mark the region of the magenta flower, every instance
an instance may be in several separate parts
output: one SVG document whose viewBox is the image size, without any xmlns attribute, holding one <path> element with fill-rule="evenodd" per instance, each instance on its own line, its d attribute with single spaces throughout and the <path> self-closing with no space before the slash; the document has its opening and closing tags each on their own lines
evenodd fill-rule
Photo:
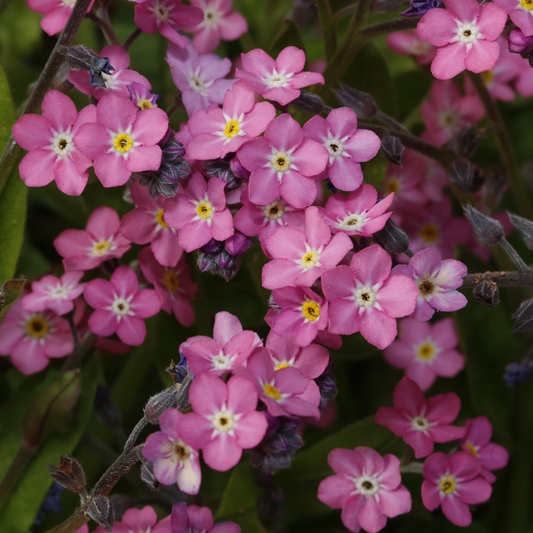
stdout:
<svg viewBox="0 0 533 533">
<path fill-rule="evenodd" d="M 95 87 L 90 84 L 90 76 L 88 71 L 76 70 L 71 70 L 68 79 L 80 92 L 88 95 L 92 95 L 99 100 L 107 94 L 117 94 L 127 98 L 131 97 L 127 87 L 133 82 L 141 83 L 147 90 L 151 90 L 151 85 L 148 79 L 133 70 L 128 69 L 130 62 L 129 56 L 122 46 L 116 45 L 111 45 L 103 48 L 100 54 L 101 57 L 107 57 L 114 70 L 111 74 L 102 74 L 105 83 L 105 87 Z"/>
<path fill-rule="evenodd" d="M 444 515 L 455 525 L 461 527 L 469 526 L 472 520 L 469 505 L 478 504 L 486 501 L 490 498 L 492 490 L 491 486 L 481 475 L 481 464 L 470 454 L 461 451 L 449 456 L 439 452 L 431 456 L 424 462 L 423 475 L 425 479 L 422 485 L 422 500 L 425 507 L 431 511 L 441 506 Z"/>
<path fill-rule="evenodd" d="M 74 300 L 83 293 L 84 285 L 79 283 L 84 273 L 82 272 L 68 272 L 59 279 L 51 275 L 46 275 L 38 281 L 33 282 L 31 287 L 32 292 L 23 296 L 21 301 L 23 309 L 27 311 L 42 311 L 49 309 L 60 315 L 66 314 L 74 309 Z"/>
<path fill-rule="evenodd" d="M 380 139 L 373 131 L 358 129 L 356 115 L 351 109 L 344 107 L 331 110 L 326 120 L 318 115 L 308 121 L 304 126 L 304 134 L 309 138 L 321 143 L 329 152 L 329 160 L 325 172 L 335 187 L 344 191 L 353 191 L 360 187 L 363 180 L 363 175 L 360 163 L 368 161 L 375 157 L 379 150 L 381 145 Z"/>
<path fill-rule="evenodd" d="M 283 114 L 272 120 L 266 129 L 264 137 L 256 139 L 246 144 L 239 150 L 238 157 L 244 167 L 251 172 L 249 188 L 249 197 L 251 202 L 258 205 L 266 205 L 272 203 L 280 196 L 295 208 L 303 208 L 312 204 L 316 198 L 317 192 L 316 181 L 311 177 L 319 175 L 325 168 L 328 160 L 328 151 L 319 143 L 310 139 L 305 139 L 302 129 L 296 121 L 288 114 Z"/>
<path fill-rule="evenodd" d="M 153 284 L 156 291 L 162 301 L 162 309 L 168 314 L 173 313 L 179 323 L 186 327 L 192 327 L 194 319 L 194 312 L 191 304 L 191 300 L 196 294 L 198 288 L 197 284 L 192 281 L 190 275 L 190 268 L 183 256 L 176 266 L 172 267 L 164 267 L 158 262 L 150 248 L 144 248 L 139 255 L 139 259 L 141 270 L 147 281 Z"/>
<path fill-rule="evenodd" d="M 367 341 L 380 349 L 384 349 L 392 343 L 397 333 L 396 318 L 410 315 L 414 311 L 418 292 L 416 286 L 407 276 L 400 280 L 395 280 L 391 273 L 392 259 L 379 245 L 373 245 L 355 254 L 352 258 L 349 266 L 342 265 L 323 274 L 322 279 L 322 287 L 325 296 L 330 303 L 329 324 L 329 332 L 345 335 L 349 335 L 359 331 Z"/>
<path fill-rule="evenodd" d="M 220 40 L 231 41 L 235 40 L 248 31 L 248 26 L 245 18 L 239 13 L 231 11 L 233 0 L 191 0 L 191 4 L 199 8 L 203 11 L 203 20 L 198 26 L 193 29 L 194 36 L 193 41 L 195 47 L 200 53 L 204 53 L 214 51 L 220 43 Z"/>
<path fill-rule="evenodd" d="M 80 151 L 78 144 L 78 133 L 83 124 L 96 122 L 96 108 L 92 105 L 87 106 L 78 114 L 75 105 L 69 97 L 56 90 L 52 90 L 45 95 L 42 105 L 42 116 L 34 114 L 26 114 L 19 118 L 13 127 L 13 136 L 18 144 L 29 152 L 22 160 L 19 166 L 20 176 L 27 186 L 34 187 L 44 186 L 55 180 L 59 189 L 66 194 L 78 196 L 82 193 L 88 181 L 88 168 L 92 165 L 92 161 Z"/>
<path fill-rule="evenodd" d="M 180 48 L 173 44 L 169 44 L 166 60 L 170 67 L 172 79 L 181 93 L 182 102 L 190 118 L 200 109 L 207 110 L 211 104 L 222 104 L 226 92 L 234 83 L 236 79 L 223 79 L 231 70 L 231 61 L 227 58 L 221 58 L 214 54 L 204 54 L 200 55 L 194 46 L 190 45 L 186 48 Z"/>
<path fill-rule="evenodd" d="M 206 507 L 199 507 L 195 505 L 187 506 L 183 501 L 182 503 L 173 505 L 170 523 L 171 525 L 171 533 L 241 533 L 241 528 L 236 524 L 232 522 L 224 522 L 214 525 L 213 515 L 210 509 Z"/>
<path fill-rule="evenodd" d="M 289 46 L 281 51 L 275 60 L 260 48 L 241 55 L 242 69 L 236 69 L 236 77 L 242 79 L 256 92 L 260 94 L 266 99 L 275 101 L 282 105 L 286 105 L 301 95 L 300 89 L 318 83 L 323 85 L 324 79 L 321 74 L 313 72 L 302 72 L 305 64 L 305 52 L 293 46 Z"/>
<path fill-rule="evenodd" d="M 162 430 L 148 436 L 142 451 L 144 457 L 154 463 L 153 472 L 157 481 L 165 485 L 171 485 L 176 483 L 181 491 L 187 494 L 197 494 L 200 488 L 201 480 L 201 472 L 199 458 L 199 452 L 184 442 L 180 435 L 180 423 L 184 415 L 175 409 L 171 408 L 162 413 L 159 424 Z"/>
<path fill-rule="evenodd" d="M 495 41 L 501 34 L 507 20 L 507 13 L 495 4 L 487 4 L 480 6 L 476 0 L 442 0 L 447 9 L 438 8 L 429 10 L 418 23 L 417 30 L 421 37 L 438 48 L 436 56 L 431 65 L 431 71 L 436 78 L 444 80 L 451 79 L 465 69 L 477 73 L 492 70 L 499 56 L 499 46 Z"/>
<path fill-rule="evenodd" d="M 97 267 L 103 262 L 112 258 L 122 257 L 130 248 L 130 242 L 119 233 L 120 221 L 118 214 L 112 209 L 108 207 L 97 207 L 89 217 L 85 231 L 69 229 L 62 232 L 54 241 L 54 245 L 57 251 L 63 258 L 63 263 L 66 271 L 81 270 L 90 270 Z"/>
<path fill-rule="evenodd" d="M 202 450 L 204 459 L 207 465 L 216 470 L 223 471 L 229 470 L 239 462 L 243 450 L 257 446 L 267 431 L 267 421 L 264 414 L 256 411 L 258 396 L 252 381 L 244 376 L 233 376 L 225 384 L 221 379 L 210 374 L 202 374 L 192 382 L 189 394 L 190 402 L 194 412 L 186 414 L 180 423 L 180 430 L 184 440 L 194 447 Z"/>
<path fill-rule="evenodd" d="M 164 217 L 166 209 L 174 200 L 160 196 L 156 198 L 152 197 L 147 188 L 142 186 L 136 181 L 130 187 L 131 197 L 137 208 L 126 214 L 121 221 L 120 232 L 125 238 L 137 244 L 149 244 L 156 259 L 161 265 L 172 267 L 177 264 L 183 253 L 183 249 L 179 246 L 177 233 L 175 229 L 167 224 Z"/>
<path fill-rule="evenodd" d="M 88 320 L 89 329 L 95 334 L 106 337 L 116 333 L 121 341 L 128 345 L 137 346 L 143 343 L 146 336 L 146 327 L 143 320 L 157 314 L 161 308 L 161 300 L 155 291 L 150 289 L 139 290 L 139 284 L 136 274 L 128 267 L 124 265 L 116 269 L 112 275 L 110 281 L 99 279 L 91 280 L 85 287 L 84 296 L 88 304 L 96 310 Z"/>
<path fill-rule="evenodd" d="M 341 232 L 351 236 L 358 236 L 369 237 L 384 227 L 392 212 L 386 212 L 394 200 L 394 194 L 390 194 L 378 202 L 376 189 L 370 185 L 364 183 L 360 188 L 346 196 L 339 193 L 331 196 L 324 207 L 320 209 L 320 213 L 328 223 L 333 234 Z"/>
<path fill-rule="evenodd" d="M 441 394 L 426 400 L 420 387 L 413 381 L 408 378 L 403 378 L 394 389 L 394 408 L 388 407 L 379 408 L 376 415 L 376 422 L 386 427 L 412 447 L 417 458 L 429 456 L 433 451 L 435 442 L 439 443 L 448 442 L 462 438 L 466 428 L 449 425 L 456 419 L 460 409 L 460 398 L 454 393 Z"/>
<path fill-rule="evenodd" d="M 441 253 L 435 248 L 428 248 L 415 254 L 411 259 L 408 265 L 399 265 L 394 268 L 393 275 L 400 274 L 407 276 L 414 280 L 419 290 L 416 303 L 416 309 L 412 316 L 417 321 L 427 321 L 432 317 L 436 310 L 450 312 L 458 310 L 466 306 L 467 300 L 465 296 L 456 290 L 463 283 L 463 279 L 467 272 L 467 267 L 459 261 L 452 259 L 441 260 Z"/>
<path fill-rule="evenodd" d="M 75 3 L 71 0 L 27 0 L 28 7 L 35 12 L 45 14 L 44 18 L 40 21 L 40 26 L 47 34 L 51 36 L 56 34 L 63 30 L 73 10 Z M 91 10 L 94 2 L 94 0 L 92 0 L 87 9 L 87 13 Z"/>
<path fill-rule="evenodd" d="M 189 120 L 188 125 L 192 138 L 186 147 L 189 157 L 198 160 L 207 160 L 225 157 L 229 152 L 234 152 L 246 142 L 260 135 L 276 115 L 276 111 L 272 104 L 265 102 L 255 103 L 254 93 L 244 83 L 237 83 L 225 93 L 223 108 L 214 108 L 207 111 L 200 110 Z"/>
<path fill-rule="evenodd" d="M 97 105 L 96 114 L 97 123 L 93 124 L 85 124 L 78 134 L 80 150 L 94 161 L 94 167 L 95 173 L 105 187 L 111 187 L 123 185 L 127 182 L 133 172 L 152 171 L 158 170 L 161 164 L 162 152 L 157 143 L 164 137 L 168 129 L 168 117 L 164 111 L 158 108 L 147 109 L 138 113 L 136 107 L 130 100 L 117 95 L 112 94 L 103 97 Z"/>
<path fill-rule="evenodd" d="M 226 312 L 219 312 L 215 316 L 213 339 L 203 336 L 192 337 L 180 345 L 179 352 L 186 356 L 189 367 L 195 376 L 208 372 L 218 376 L 227 372 L 232 372 L 238 367 L 244 364 L 255 348 L 261 344 L 256 334 L 249 330 L 244 331 L 240 322 L 236 316 Z"/>
<path fill-rule="evenodd" d="M 437 377 L 453 377 L 464 368 L 465 358 L 456 349 L 459 341 L 452 318 L 447 318 L 433 324 L 420 322 L 407 318 L 400 321 L 400 339 L 393 342 L 383 353 L 385 360 L 390 364 L 398 368 L 404 368 L 406 377 L 410 378 L 423 390 L 427 390 L 435 381 Z"/>
<path fill-rule="evenodd" d="M 336 475 L 329 476 L 320 483 L 318 490 L 318 499 L 333 509 L 342 509 L 342 522 L 351 531 L 357 533 L 362 529 L 370 533 L 376 533 L 385 527 L 388 518 L 392 518 L 411 511 L 411 495 L 401 483 L 400 462 L 394 455 L 388 454 L 382 457 L 373 449 L 366 447 L 358 447 L 352 450 L 338 448 L 331 451 L 328 456 L 328 463 Z"/>
<path fill-rule="evenodd" d="M 225 182 L 217 178 L 211 178 L 207 183 L 202 175 L 194 172 L 183 188 L 183 192 L 177 195 L 177 199 L 168 206 L 165 217 L 166 222 L 171 226 L 179 229 L 179 242 L 185 251 L 190 252 L 200 248 L 206 244 L 212 239 L 223 242 L 234 234 L 233 220 L 230 210 L 226 207 Z"/>
<path fill-rule="evenodd" d="M 305 215 L 306 225 L 305 232 L 287 227 L 280 227 L 271 236 L 266 239 L 266 248 L 273 259 L 263 267 L 262 276 L 262 286 L 268 289 L 276 289 L 292 285 L 299 285 L 309 287 L 325 272 L 335 267 L 353 247 L 351 240 L 347 235 L 340 233 L 332 237 L 328 224 L 320 214 L 317 206 L 312 206 L 306 209 Z"/>
<path fill-rule="evenodd" d="M 482 468 L 480 473 L 489 483 L 493 483 L 496 479 L 492 471 L 506 466 L 509 459 L 509 454 L 503 446 L 490 442 L 492 435 L 492 425 L 485 416 L 474 418 L 466 421 L 466 430 L 460 444 L 462 449 L 476 457 Z"/>
<path fill-rule="evenodd" d="M 157 515 L 152 507 L 147 506 L 142 509 L 130 508 L 124 514 L 121 521 L 115 521 L 110 533 L 170 533 L 170 515 L 158 522 Z M 107 533 L 103 527 L 98 526 L 94 533 Z"/>
<path fill-rule="evenodd" d="M 12 365 L 25 375 L 29 375 L 42 371 L 48 364 L 50 359 L 64 357 L 71 353 L 74 347 L 73 337 L 68 322 L 58 316 L 52 310 L 45 310 L 41 312 L 26 311 L 22 308 L 21 301 L 19 300 L 11 305 L 0 326 L 0 355 L 10 355 Z"/>
<path fill-rule="evenodd" d="M 522 31 L 524 35 L 529 36 L 533 35 L 533 4 L 527 0 L 494 0 L 494 3 L 508 13 L 511 19 Z"/>
<path fill-rule="evenodd" d="M 130 94 L 132 102 L 137 106 L 138 110 L 151 109 L 149 108 L 158 107 L 156 103 L 157 99 L 161 96 L 153 94 L 143 85 L 137 82 L 133 82 L 127 86 L 127 88 Z"/>
</svg>

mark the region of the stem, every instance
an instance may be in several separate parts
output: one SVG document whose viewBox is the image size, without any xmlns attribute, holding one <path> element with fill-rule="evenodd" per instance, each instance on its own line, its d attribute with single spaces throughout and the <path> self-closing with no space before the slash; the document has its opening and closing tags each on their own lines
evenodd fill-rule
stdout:
<svg viewBox="0 0 533 533">
<path fill-rule="evenodd" d="M 369 39 L 377 37 L 381 35 L 387 34 L 398 31 L 403 31 L 416 28 L 416 27 L 420 19 L 403 18 L 401 19 L 395 19 L 373 24 L 362 29 L 360 33 L 365 39 Z"/>
<path fill-rule="evenodd" d="M 488 272 L 481 273 L 467 274 L 463 279 L 462 288 L 473 288 L 482 281 L 493 281 L 500 286 L 507 287 L 533 287 L 533 272 L 503 271 L 486 271 Z"/>
<path fill-rule="evenodd" d="M 329 0 L 316 0 L 316 7 L 322 29 L 325 47 L 326 59 L 330 60 L 335 52 L 337 47 L 337 42 L 336 38 L 335 25 L 333 21 L 333 14 Z"/>
<path fill-rule="evenodd" d="M 485 84 L 480 75 L 475 74 L 468 72 L 469 76 L 484 106 L 487 115 L 493 124 L 495 131 L 499 150 L 502 161 L 508 173 L 509 184 L 518 211 L 524 218 L 533 219 L 533 209 L 526 189 L 520 174 L 509 136 L 500 112 L 498 108 L 487 89 Z"/>
<path fill-rule="evenodd" d="M 137 28 L 130 34 L 124 43 L 123 48 L 127 51 L 129 48 L 138 37 L 142 34 L 142 30 L 139 28 Z"/>
<path fill-rule="evenodd" d="M 65 46 L 69 46 L 72 42 L 85 16 L 91 0 L 78 0 L 76 3 L 65 28 L 60 35 L 50 56 L 30 95 L 22 113 L 25 114 L 34 112 L 42 100 L 63 61 L 63 54 L 59 51 Z M 5 186 L 20 152 L 20 148 L 15 142 L 11 135 L 0 160 L 0 195 Z"/>
<path fill-rule="evenodd" d="M 109 44 L 114 45 L 120 45 L 120 42 L 111 24 L 108 13 L 106 9 L 99 9 L 98 13 L 92 12 L 88 13 L 87 17 L 95 22 L 100 28 L 105 37 Z"/>
<path fill-rule="evenodd" d="M 531 268 L 526 264 L 518 253 L 514 248 L 507 240 L 508 239 L 503 238 L 499 244 L 499 245 L 507 254 L 517 268 L 522 272 L 533 272 Z"/>
<path fill-rule="evenodd" d="M 4 476 L 0 485 L 0 509 L 2 509 L 12 494 L 13 490 L 34 454 L 37 448 L 30 450 L 23 442 L 20 447 L 8 470 Z"/>
<path fill-rule="evenodd" d="M 64 363 L 62 368 L 62 372 L 65 372 L 79 368 L 83 359 L 92 347 L 96 336 L 92 332 L 88 331 L 84 336 L 76 347 L 73 351 L 67 358 Z"/>
<path fill-rule="evenodd" d="M 145 427 L 149 424 L 149 420 L 144 416 L 136 425 L 132 431 L 126 442 L 124 446 L 124 452 L 131 450 L 134 446 L 137 439 Z"/>
</svg>

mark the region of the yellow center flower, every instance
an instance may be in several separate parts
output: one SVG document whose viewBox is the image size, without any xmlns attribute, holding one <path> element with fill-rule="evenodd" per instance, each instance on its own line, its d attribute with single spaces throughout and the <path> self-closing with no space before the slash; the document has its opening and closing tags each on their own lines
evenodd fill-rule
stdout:
<svg viewBox="0 0 533 533">
<path fill-rule="evenodd" d="M 447 475 L 442 477 L 439 481 L 439 485 L 440 489 L 444 494 L 448 495 L 454 492 L 456 488 L 456 482 L 454 478 L 451 476 Z"/>
<path fill-rule="evenodd" d="M 46 336 L 50 330 L 50 326 L 47 320 L 40 316 L 33 316 L 27 321 L 26 325 L 26 329 L 29 336 L 35 339 L 40 339 Z"/>
<path fill-rule="evenodd" d="M 126 133 L 120 133 L 115 136 L 113 143 L 115 150 L 123 154 L 129 152 L 133 146 L 133 142 L 134 142 L 132 137 Z"/>
<path fill-rule="evenodd" d="M 428 342 L 422 344 L 418 346 L 417 350 L 417 354 L 418 358 L 424 361 L 430 361 L 435 355 L 436 350 L 435 349 L 434 345 Z"/>
<path fill-rule="evenodd" d="M 429 224 L 424 224 L 421 228 L 419 233 L 420 237 L 425 243 L 429 244 L 433 244 L 439 240 L 440 236 L 439 228 L 435 224 L 427 223 Z"/>
<path fill-rule="evenodd" d="M 317 265 L 319 259 L 319 255 L 316 251 L 312 250 L 310 250 L 303 255 L 301 259 L 301 264 L 304 269 L 308 269 L 313 267 Z"/>
<path fill-rule="evenodd" d="M 284 172 L 289 168 L 290 164 L 290 158 L 288 154 L 284 153 L 277 153 L 273 155 L 271 161 L 272 167 L 278 172 Z"/>
<path fill-rule="evenodd" d="M 153 106 L 149 100 L 145 99 L 142 99 L 138 101 L 138 106 L 143 110 L 152 108 Z"/>
<path fill-rule="evenodd" d="M 203 219 L 207 220 L 211 218 L 213 213 L 213 208 L 210 203 L 206 200 L 203 201 L 199 203 L 198 204 L 196 210 L 198 216 Z"/>
<path fill-rule="evenodd" d="M 111 245 L 109 241 L 101 241 L 93 245 L 93 254 L 99 256 L 101 256 L 108 252 L 111 248 Z"/>
<path fill-rule="evenodd" d="M 466 447 L 471 454 L 475 456 L 479 455 L 476 449 L 473 445 L 468 442 L 466 443 Z"/>
<path fill-rule="evenodd" d="M 314 322 L 319 318 L 320 314 L 320 306 L 316 301 L 309 300 L 304 303 L 302 307 L 302 313 L 307 320 Z"/>
<path fill-rule="evenodd" d="M 164 282 L 169 292 L 173 293 L 177 291 L 179 287 L 179 280 L 177 276 L 174 271 L 170 270 L 167 270 L 164 275 Z"/>
<path fill-rule="evenodd" d="M 266 395 L 278 401 L 281 399 L 281 394 L 279 390 L 277 388 L 270 384 L 265 384 L 263 387 Z"/>
<path fill-rule="evenodd" d="M 520 3 L 521 7 L 527 10 L 533 10 L 533 0 L 520 0 Z"/>
<path fill-rule="evenodd" d="M 164 228 L 168 228 L 169 227 L 167 223 L 165 222 L 164 217 L 164 211 L 165 210 L 161 209 L 157 212 L 156 216 L 156 220 L 159 225 Z"/>
<path fill-rule="evenodd" d="M 236 120 L 230 120 L 225 126 L 224 130 L 224 134 L 226 137 L 230 139 L 239 134 L 240 129 L 240 125 L 238 121 Z"/>
</svg>

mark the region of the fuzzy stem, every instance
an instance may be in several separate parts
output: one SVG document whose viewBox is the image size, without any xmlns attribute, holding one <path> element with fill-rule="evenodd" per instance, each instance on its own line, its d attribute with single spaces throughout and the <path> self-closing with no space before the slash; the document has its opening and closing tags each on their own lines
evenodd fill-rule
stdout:
<svg viewBox="0 0 533 533">
<path fill-rule="evenodd" d="M 138 37 L 142 34 L 142 30 L 138 28 L 137 28 L 130 34 L 126 40 L 123 45 L 123 48 L 127 51 L 129 48 Z"/>
<path fill-rule="evenodd" d="M 526 264 L 519 254 L 511 244 L 507 241 L 508 240 L 504 238 L 499 242 L 499 246 L 503 249 L 514 264 L 521 272 L 533 272 L 531 268 Z"/>
<path fill-rule="evenodd" d="M 533 272 L 503 271 L 489 271 L 482 273 L 467 274 L 463 279 L 463 283 L 461 288 L 473 288 L 481 282 L 484 281 L 493 281 L 503 287 L 533 287 Z"/>
<path fill-rule="evenodd" d="M 64 363 L 62 368 L 62 372 L 65 372 L 79 368 L 83 359 L 92 347 L 96 337 L 93 333 L 89 331 L 84 336 L 81 340 L 76 346 L 72 353 L 68 356 Z"/>
<path fill-rule="evenodd" d="M 0 484 L 0 509 L 2 509 L 12 494 L 15 486 L 18 482 L 22 474 L 36 451 L 36 448 L 29 448 L 22 443 L 16 455 L 11 463 Z"/>
<path fill-rule="evenodd" d="M 326 58 L 329 62 L 335 52 L 337 47 L 337 42 L 335 29 L 335 25 L 333 22 L 333 14 L 329 0 L 316 0 L 316 8 L 322 29 L 325 48 Z"/>
<path fill-rule="evenodd" d="M 420 19 L 412 19 L 406 18 L 404 19 L 395 19 L 382 22 L 371 25 L 364 28 L 360 32 L 362 37 L 369 39 L 394 32 L 399 31 L 403 31 L 416 28 L 416 27 Z"/>
</svg>

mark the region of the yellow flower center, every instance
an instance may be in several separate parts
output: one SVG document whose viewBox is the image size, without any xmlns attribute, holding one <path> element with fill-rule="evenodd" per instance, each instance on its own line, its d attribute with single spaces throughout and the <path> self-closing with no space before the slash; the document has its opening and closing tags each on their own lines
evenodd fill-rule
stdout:
<svg viewBox="0 0 533 533">
<path fill-rule="evenodd" d="M 439 481 L 439 485 L 440 489 L 444 494 L 448 495 L 454 492 L 456 488 L 456 482 L 454 478 L 451 476 L 447 475 L 442 477 Z"/>
<path fill-rule="evenodd" d="M 466 443 L 466 447 L 471 454 L 475 456 L 479 455 L 476 449 L 473 445 L 468 442 Z"/>
<path fill-rule="evenodd" d="M 111 245 L 109 241 L 102 241 L 95 244 L 94 243 L 93 250 L 93 254 L 101 256 L 108 252 L 111 248 Z"/>
<path fill-rule="evenodd" d="M 149 100 L 145 99 L 142 99 L 138 101 L 138 106 L 143 110 L 152 108 L 153 106 Z"/>
<path fill-rule="evenodd" d="M 48 334 L 50 328 L 49 323 L 47 320 L 40 316 L 34 316 L 29 319 L 26 324 L 26 328 L 29 335 L 30 336 L 35 339 L 40 339 L 44 337 Z"/>
<path fill-rule="evenodd" d="M 263 208 L 264 213 L 265 217 L 271 220 L 276 220 L 282 217 L 284 213 L 284 209 L 280 202 L 277 200 Z"/>
<path fill-rule="evenodd" d="M 113 142 L 115 148 L 118 152 L 123 153 L 127 153 L 133 146 L 133 138 L 126 133 L 122 133 L 116 135 Z"/>
<path fill-rule="evenodd" d="M 286 362 L 282 362 L 277 365 L 275 369 L 276 371 L 281 369 L 290 367 L 292 366 L 291 364 Z"/>
<path fill-rule="evenodd" d="M 386 193 L 388 194 L 393 193 L 397 193 L 400 189 L 399 185 L 399 181 L 396 179 L 390 179 L 386 184 Z"/>
<path fill-rule="evenodd" d="M 164 217 L 164 211 L 165 210 L 161 209 L 157 212 L 156 216 L 156 220 L 159 225 L 164 228 L 168 228 L 169 227 L 167 223 L 165 222 Z"/>
<path fill-rule="evenodd" d="M 277 153 L 272 156 L 271 162 L 272 166 L 276 171 L 280 172 L 284 172 L 289 168 L 290 164 L 290 159 L 288 154 L 282 153 Z"/>
<path fill-rule="evenodd" d="M 521 7 L 527 10 L 533 10 L 533 0 L 520 0 Z"/>
<path fill-rule="evenodd" d="M 434 286 L 432 282 L 426 279 L 421 281 L 418 285 L 419 290 L 420 292 L 423 296 L 428 295 L 433 293 Z"/>
<path fill-rule="evenodd" d="M 232 138 L 237 135 L 238 135 L 240 130 L 239 123 L 237 120 L 230 120 L 226 125 L 224 131 L 224 135 L 228 138 Z"/>
<path fill-rule="evenodd" d="M 174 271 L 170 270 L 167 270 L 164 275 L 164 282 L 169 292 L 173 293 L 177 291 L 179 287 L 179 281 L 177 276 Z"/>
<path fill-rule="evenodd" d="M 210 203 L 206 200 L 203 201 L 199 203 L 198 203 L 196 211 L 197 211 L 197 215 L 201 218 L 206 220 L 212 218 L 213 208 Z"/>
<path fill-rule="evenodd" d="M 481 73 L 481 76 L 485 84 L 489 84 L 493 79 L 494 78 L 494 74 L 493 71 L 485 71 Z"/>
<path fill-rule="evenodd" d="M 264 388 L 265 394 L 271 398 L 276 399 L 274 400 L 278 401 L 281 399 L 281 394 L 279 390 L 277 388 L 270 384 L 265 384 L 263 388 Z"/>
<path fill-rule="evenodd" d="M 302 313 L 307 320 L 314 322 L 319 318 L 320 314 L 320 306 L 316 301 L 309 300 L 304 303 L 302 307 Z"/>
<path fill-rule="evenodd" d="M 232 430 L 234 423 L 233 417 L 230 413 L 224 412 L 220 412 L 215 415 L 213 422 L 214 427 L 220 432 L 228 432 Z"/>
<path fill-rule="evenodd" d="M 316 251 L 312 250 L 310 250 L 303 255 L 301 259 L 301 264 L 304 269 L 309 269 L 317 265 L 319 259 L 319 255 Z"/>
<path fill-rule="evenodd" d="M 417 350 L 417 355 L 419 359 L 426 361 L 430 361 L 435 355 L 435 348 L 432 344 L 428 342 L 429 343 L 424 343 L 419 346 Z"/>
<path fill-rule="evenodd" d="M 432 244 L 438 241 L 440 236 L 439 228 L 433 224 L 424 224 L 420 230 L 420 237 L 425 243 Z"/>
</svg>

